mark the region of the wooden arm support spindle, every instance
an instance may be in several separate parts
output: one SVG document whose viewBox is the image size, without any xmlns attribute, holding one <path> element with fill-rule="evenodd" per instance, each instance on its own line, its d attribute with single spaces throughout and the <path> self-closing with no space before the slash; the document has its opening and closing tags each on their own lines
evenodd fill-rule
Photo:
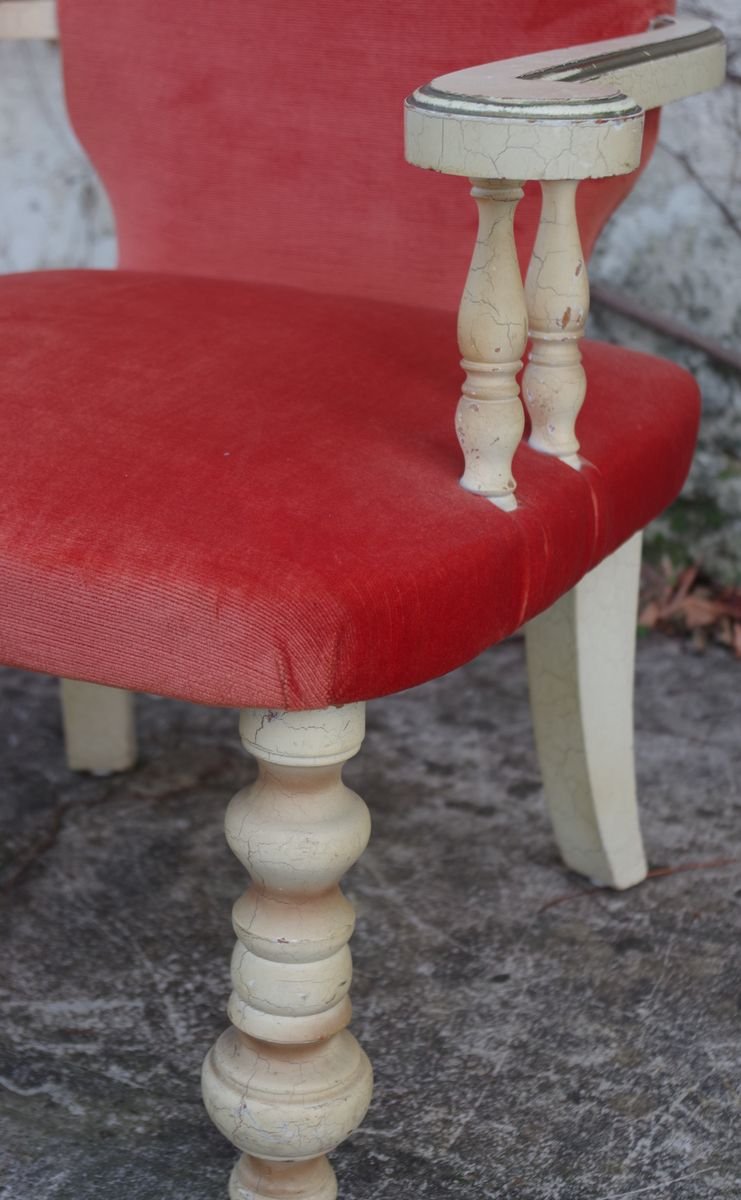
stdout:
<svg viewBox="0 0 741 1200">
<path fill-rule="evenodd" d="M 512 460 L 524 430 L 524 416 L 517 379 L 527 341 L 528 318 L 513 231 L 514 211 L 523 194 L 520 184 L 507 181 L 472 179 L 472 194 L 479 209 L 479 226 L 476 244 L 460 307 L 458 322 L 458 342 L 466 377 L 456 415 L 456 430 L 465 460 L 465 469 L 461 482 L 466 489 L 486 497 L 505 511 L 516 507 Z"/>
<path fill-rule="evenodd" d="M 460 312 L 459 339 L 467 377 L 458 411 L 457 427 L 466 462 L 462 485 L 504 508 L 515 508 L 510 463 L 522 430 L 514 379 L 526 341 L 521 335 L 522 299 L 511 231 L 511 215 L 520 192 L 513 180 L 541 181 L 544 207 L 526 287 L 533 347 L 522 385 L 532 419 L 531 446 L 579 467 L 575 422 L 587 389 L 578 345 L 588 313 L 589 291 L 574 206 L 578 180 L 625 175 L 640 165 L 645 111 L 720 84 L 725 74 L 725 49 L 721 32 L 701 19 L 665 17 L 641 34 L 473 66 L 438 77 L 408 96 L 405 108 L 405 154 L 411 164 L 446 174 L 474 177 L 474 194 L 480 209 L 479 236 Z"/>
<path fill-rule="evenodd" d="M 529 440 L 531 446 L 545 453 L 556 456 L 578 469 L 579 463 L 575 422 L 586 395 L 586 379 L 578 344 L 584 332 L 589 306 L 588 274 L 579 234 L 575 204 L 577 180 L 542 181 L 543 201 L 540 222 L 525 287 L 532 345 L 523 379 L 523 395 L 531 416 L 532 430 Z"/>
<path fill-rule="evenodd" d="M 234 906 L 233 924 L 238 939 L 232 960 L 233 990 L 228 1009 L 232 1025 L 209 1054 L 203 1068 L 203 1095 L 209 1114 L 228 1139 L 244 1152 L 230 1179 L 230 1200 L 335 1200 L 337 1182 L 325 1156 L 361 1122 L 370 1101 L 372 1086 L 371 1064 L 347 1027 L 352 1009 L 347 995 L 353 970 L 347 942 L 354 928 L 354 912 L 338 887 L 339 880 L 365 849 L 371 827 L 365 803 L 341 782 L 342 764 L 359 750 L 364 730 L 364 704 L 352 704 L 316 712 L 290 713 L 271 710 L 245 710 L 239 726 L 244 746 L 259 759 L 258 781 L 237 794 L 226 813 L 226 834 L 230 847 L 250 873 L 252 884 Z"/>
</svg>

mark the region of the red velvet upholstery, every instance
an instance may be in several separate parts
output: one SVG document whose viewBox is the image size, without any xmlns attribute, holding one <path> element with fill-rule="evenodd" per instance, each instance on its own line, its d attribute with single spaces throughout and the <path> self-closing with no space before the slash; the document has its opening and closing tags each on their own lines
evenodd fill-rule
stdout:
<svg viewBox="0 0 741 1200">
<path fill-rule="evenodd" d="M 438 74 L 484 61 L 639 32 L 656 16 L 674 7 L 670 0 L 471 0 L 463 6 L 455 0 L 60 0 L 67 94 L 74 125 L 107 184 L 116 214 L 122 267 L 232 277 L 451 309 L 457 306 L 472 247 L 475 212 L 466 181 L 409 168 L 403 161 L 402 108 L 405 95 Z M 633 185 L 632 176 L 582 184 L 578 192 L 582 236 L 588 253 L 606 218 Z M 540 203 L 537 186 L 518 207 L 519 242 L 523 259 L 529 258 Z M 646 157 L 655 144 L 656 116 L 647 121 Z"/>
<path fill-rule="evenodd" d="M 413 170 L 402 161 L 402 103 L 405 93 L 441 72 L 496 57 L 641 31 L 667 0 L 475 0 L 464 9 L 449 0 L 60 0 L 66 86 L 74 124 L 108 185 L 116 213 L 123 271 L 54 273 L 0 280 L 0 463 L 0 660 L 23 667 L 219 704 L 309 708 L 388 693 L 452 669 L 544 608 L 673 499 L 685 477 L 697 425 L 697 392 L 691 378 L 669 365 L 608 347 L 586 346 L 589 393 L 578 431 L 589 466 L 580 472 L 521 447 L 515 462 L 520 508 L 509 515 L 459 489 L 460 458 L 452 423 L 460 383 L 453 319 L 471 250 L 474 209 L 463 182 Z M 580 187 L 582 229 L 586 248 L 633 180 L 625 178 Z M 530 253 L 538 202 L 531 193 L 519 207 L 519 244 L 523 261 Z"/>
<path fill-rule="evenodd" d="M 460 457 L 451 419 L 459 382 L 452 314 L 262 285 L 108 272 L 61 272 L 0 279 L 0 334 L 3 346 L 0 444 L 0 660 L 30 668 L 220 704 L 309 708 L 391 692 L 449 670 L 512 631 L 571 587 L 587 570 L 665 506 L 684 481 L 699 415 L 693 379 L 670 364 L 607 346 L 585 346 L 589 391 L 580 426 L 584 456 L 593 464 L 580 472 L 522 446 L 514 463 L 522 506 L 510 515 L 459 488 Z"/>
</svg>

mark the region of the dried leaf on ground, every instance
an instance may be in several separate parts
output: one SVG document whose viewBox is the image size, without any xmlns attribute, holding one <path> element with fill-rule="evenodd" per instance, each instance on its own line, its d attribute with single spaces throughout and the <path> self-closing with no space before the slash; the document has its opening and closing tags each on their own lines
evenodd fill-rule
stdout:
<svg viewBox="0 0 741 1200">
<path fill-rule="evenodd" d="M 658 567 L 646 563 L 643 568 L 639 625 L 674 635 L 690 635 L 695 646 L 701 650 L 710 641 L 717 642 L 730 648 L 741 661 L 741 589 L 717 585 L 704 576 L 699 565 L 694 564 L 678 572 L 666 558 Z"/>
</svg>

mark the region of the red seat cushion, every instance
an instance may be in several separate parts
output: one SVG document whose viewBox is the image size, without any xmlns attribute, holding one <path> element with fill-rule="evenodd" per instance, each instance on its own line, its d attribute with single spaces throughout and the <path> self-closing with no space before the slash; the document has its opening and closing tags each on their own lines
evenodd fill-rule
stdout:
<svg viewBox="0 0 741 1200">
<path fill-rule="evenodd" d="M 456 361 L 454 317 L 445 313 L 264 285 L 116 272 L 57 272 L 0 279 L 0 479 L 0 659 L 8 664 L 214 704 L 313 708 L 390 693 L 452 669 L 544 608 L 676 496 L 689 465 L 699 415 L 694 381 L 674 365 L 596 343 L 584 346 L 589 389 L 579 428 L 586 465 L 580 472 L 522 446 L 514 462 L 521 507 L 509 515 L 458 487 L 461 461 L 452 423 L 461 375 Z"/>
</svg>

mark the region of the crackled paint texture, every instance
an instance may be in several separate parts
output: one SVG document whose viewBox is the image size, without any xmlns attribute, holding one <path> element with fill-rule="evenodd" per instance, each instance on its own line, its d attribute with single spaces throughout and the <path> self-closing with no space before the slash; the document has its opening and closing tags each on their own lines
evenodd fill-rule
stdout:
<svg viewBox="0 0 741 1200">
<path fill-rule="evenodd" d="M 542 184 L 543 202 L 540 223 L 526 282 L 526 296 L 532 345 L 522 384 L 523 396 L 530 412 L 532 424 L 530 443 L 539 450 L 557 455 L 577 468 L 579 446 L 575 424 L 586 393 L 587 382 L 578 343 L 583 334 L 589 309 L 589 283 L 575 211 L 576 182 L 559 181 Z"/>
<path fill-rule="evenodd" d="M 345 781 L 366 799 L 373 817 L 373 838 L 342 886 L 356 909 L 352 1029 L 374 1063 L 377 1093 L 364 1124 L 333 1156 L 345 1200 L 616 1200 L 738 1200 L 741 1157 L 739 1136 L 741 871 L 737 863 L 656 878 L 630 891 L 592 893 L 560 864 L 545 810 L 530 728 L 522 641 L 511 641 L 447 678 L 368 706 L 368 734 L 362 752 L 345 767 Z M 0 901 L 0 1195 L 3 1200 L 91 1200 L 125 1196 L 129 1200 L 222 1200 L 235 1153 L 202 1111 L 197 1082 L 201 1059 L 224 1028 L 230 947 L 229 907 L 245 888 L 244 869 L 223 844 L 223 814 L 228 798 L 256 774 L 235 736 L 235 714 L 146 697 L 137 699 L 140 761 L 133 773 L 105 780 L 74 775 L 65 767 L 57 686 L 45 677 L 4 670 L 0 675 L 0 881 L 6 889 Z M 643 823 L 651 868 L 738 857 L 741 702 L 736 664 L 721 650 L 695 657 L 683 645 L 650 636 L 640 641 L 637 659 L 637 759 Z"/>
<path fill-rule="evenodd" d="M 466 376 L 456 414 L 456 430 L 466 464 L 461 482 L 467 490 L 486 496 L 504 510 L 516 507 L 512 460 L 524 430 L 524 415 L 517 378 L 526 346 L 528 322 L 523 285 L 517 260 L 513 227 L 514 212 L 523 190 L 509 183 L 473 180 L 472 194 L 480 211 L 477 238 L 458 314 L 458 343 Z"/>
<path fill-rule="evenodd" d="M 675 25 L 662 23 L 636 37 L 593 43 L 568 56 L 560 50 L 464 68 L 436 78 L 413 93 L 405 105 L 406 155 L 409 162 L 446 173 L 490 178 L 555 180 L 590 178 L 626 173 L 639 166 L 644 108 L 656 107 L 722 82 L 725 56 L 718 38 L 705 21 L 685 17 Z M 569 85 L 543 75 L 554 70 L 564 75 L 564 62 L 570 58 L 590 63 L 589 74 L 580 80 L 577 102 Z M 688 41 L 709 31 L 710 44 L 692 47 L 681 61 L 659 54 L 661 43 L 672 44 L 677 36 Z M 631 51 L 635 59 L 616 65 L 612 55 Z"/>
<path fill-rule="evenodd" d="M 354 704 L 322 711 L 287 713 L 274 710 L 246 710 L 239 721 L 243 743 L 259 760 L 258 780 L 238 792 L 227 809 L 226 832 L 228 844 L 250 875 L 253 883 L 233 907 L 233 925 L 238 939 L 232 959 L 232 991 L 228 1011 L 233 1026 L 220 1037 L 203 1067 L 203 1092 L 207 1110 L 218 1127 L 245 1155 L 232 1182 L 232 1195 L 247 1200 L 289 1195 L 298 1200 L 334 1200 L 337 1188 L 329 1164 L 316 1160 L 335 1148 L 360 1124 L 371 1098 L 372 1072 L 366 1055 L 346 1027 L 352 1011 L 348 995 L 353 967 L 347 943 L 355 925 L 352 908 L 338 887 L 341 878 L 363 853 L 371 830 L 366 804 L 342 782 L 342 763 L 359 750 L 364 730 L 364 704 Z M 291 1167 L 291 1190 L 263 1191 L 267 1159 L 306 1160 L 302 1169 Z"/>
</svg>

